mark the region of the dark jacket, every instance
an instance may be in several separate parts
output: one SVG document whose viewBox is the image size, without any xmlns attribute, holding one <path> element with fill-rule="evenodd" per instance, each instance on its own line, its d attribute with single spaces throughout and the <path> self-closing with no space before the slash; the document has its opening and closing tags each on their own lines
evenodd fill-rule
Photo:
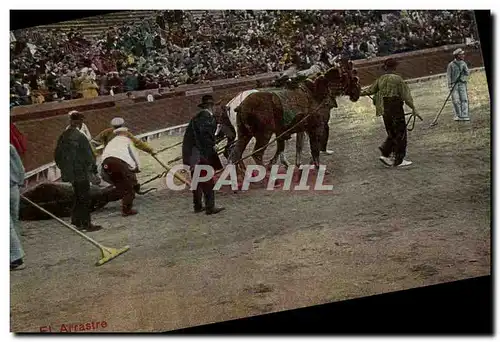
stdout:
<svg viewBox="0 0 500 342">
<path fill-rule="evenodd" d="M 23 85 L 16 82 L 14 85 L 15 92 L 19 97 L 23 97 L 27 96 L 27 93 L 28 91 Z"/>
<path fill-rule="evenodd" d="M 124 84 L 124 88 L 125 92 L 137 90 L 138 88 L 138 80 L 137 76 L 133 75 L 128 75 L 125 79 Z"/>
<path fill-rule="evenodd" d="M 215 168 L 216 171 L 222 169 L 223 167 L 215 148 L 216 143 L 215 134 L 217 127 L 216 119 L 207 110 L 202 110 L 197 113 L 195 117 L 191 119 L 187 127 L 184 135 L 182 148 L 183 164 L 192 167 L 198 164 L 210 165 Z"/>
<path fill-rule="evenodd" d="M 165 20 L 163 14 L 162 15 L 158 15 L 156 18 L 156 22 L 159 27 L 163 30 L 165 30 L 166 26 L 165 25 Z"/>
<path fill-rule="evenodd" d="M 71 182 L 88 180 L 91 173 L 97 173 L 96 161 L 89 142 L 87 138 L 79 131 L 75 128 L 70 127 L 62 133 L 58 140 L 55 152 L 54 159 L 57 166 L 61 171 L 62 182 Z"/>
</svg>

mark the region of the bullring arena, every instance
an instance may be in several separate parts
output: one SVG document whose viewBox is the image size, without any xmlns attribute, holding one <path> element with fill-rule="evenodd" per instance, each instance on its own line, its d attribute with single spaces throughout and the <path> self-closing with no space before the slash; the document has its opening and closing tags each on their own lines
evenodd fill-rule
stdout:
<svg viewBox="0 0 500 342">
<path fill-rule="evenodd" d="M 162 331 L 400 290 L 490 274 L 490 103 L 485 73 L 479 69 L 470 75 L 469 94 L 471 123 L 453 122 L 451 102 L 446 105 L 436 127 L 429 127 L 448 94 L 445 78 L 435 77 L 410 84 L 415 103 L 423 118 L 409 134 L 408 156 L 415 164 L 409 169 L 386 169 L 378 160 L 378 146 L 385 136 L 382 120 L 376 117 L 370 98 L 361 98 L 356 104 L 340 97 L 338 107 L 331 112 L 329 148 L 335 153 L 321 158 L 331 173 L 325 177 L 325 183 L 334 185 L 333 191 L 326 193 L 253 190 L 235 194 L 223 192 L 217 194 L 217 203 L 226 207 L 227 211 L 211 217 L 192 213 L 190 192 L 168 190 L 161 179 L 147 185 L 159 189 L 135 200 L 139 215 L 124 218 L 119 215 L 119 202 L 111 203 L 93 215 L 94 221 L 106 229 L 87 234 L 106 245 L 116 247 L 130 245 L 130 251 L 100 267 L 94 265 L 100 253 L 97 249 L 52 220 L 22 223 L 27 268 L 21 272 L 11 272 L 11 330 L 18 332 L 38 332 L 42 326 L 58 327 L 62 324 L 106 321 L 108 326 L 99 331 Z M 140 182 L 164 171 L 150 156 L 141 153 L 142 170 Z M 150 141 L 156 149 L 181 141 L 181 134 Z M 159 157 L 165 162 L 180 155 L 180 147 L 163 152 Z M 286 152 L 289 160 L 294 160 L 294 142 L 287 144 Z M 265 158 L 270 159 L 275 149 L 274 143 L 266 151 Z M 308 160 L 308 148 L 306 143 L 303 160 Z"/>
</svg>

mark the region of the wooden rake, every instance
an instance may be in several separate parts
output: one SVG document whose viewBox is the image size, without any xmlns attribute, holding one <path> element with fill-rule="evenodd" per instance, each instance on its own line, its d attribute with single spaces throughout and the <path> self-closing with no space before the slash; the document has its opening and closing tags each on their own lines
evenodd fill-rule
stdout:
<svg viewBox="0 0 500 342">
<path fill-rule="evenodd" d="M 166 176 L 171 169 L 168 165 L 166 165 L 158 159 L 156 155 L 152 157 L 163 167 L 167 170 L 147 180 L 140 184 L 142 186 L 147 184 L 155 180 L 163 177 Z M 174 177 L 177 179 L 187 185 L 190 186 L 190 185 L 189 181 L 176 173 L 175 172 Z M 229 146 L 229 147 L 233 146 L 236 142 L 235 140 L 232 144 L 225 146 L 220 147 L 217 151 L 218 155 L 222 154 L 225 148 Z M 167 164 L 171 164 L 178 161 L 182 160 L 182 156 L 179 156 L 167 162 Z M 180 144 L 181 143 L 170 146 L 169 148 L 174 147 Z M 157 155 L 160 151 L 156 153 Z"/>
<path fill-rule="evenodd" d="M 128 245 L 122 248 L 118 249 L 104 246 L 90 237 L 86 235 L 74 227 L 73 225 L 69 224 L 56 216 L 33 202 L 29 199 L 22 195 L 21 194 L 21 198 L 33 206 L 46 214 L 50 216 L 61 224 L 79 235 L 83 238 L 91 243 L 100 249 L 102 254 L 101 258 L 96 262 L 96 266 L 100 266 L 110 261 L 129 250 L 130 247 Z"/>
<path fill-rule="evenodd" d="M 187 185 L 189 186 L 187 187 L 191 187 L 191 185 L 190 181 L 187 180 L 176 172 L 176 173 L 173 174 L 174 177 L 183 183 Z M 156 155 L 152 155 L 152 156 L 166 171 L 168 173 L 170 172 L 172 168 L 163 163 L 163 162 L 156 157 Z"/>
</svg>

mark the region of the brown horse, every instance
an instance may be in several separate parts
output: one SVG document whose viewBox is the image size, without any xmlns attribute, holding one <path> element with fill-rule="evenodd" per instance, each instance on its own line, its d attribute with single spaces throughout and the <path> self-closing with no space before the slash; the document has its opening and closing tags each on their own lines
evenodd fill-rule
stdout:
<svg viewBox="0 0 500 342">
<path fill-rule="evenodd" d="M 289 139 L 293 133 L 297 133 L 297 145 L 296 164 L 299 165 L 305 132 L 309 138 L 313 165 L 319 167 L 320 146 L 325 136 L 325 124 L 328 120 L 330 108 L 337 107 L 335 98 L 344 95 L 348 96 L 353 103 L 359 99 L 361 89 L 359 79 L 351 61 L 342 60 L 340 67 L 330 68 L 322 75 L 313 80 L 309 79 L 301 83 L 294 89 L 281 89 L 277 88 L 261 89 L 257 92 L 250 95 L 236 108 L 238 139 L 231 157 L 231 162 L 235 162 L 241 158 L 243 152 L 251 139 L 255 137 L 256 141 L 253 158 L 257 164 L 263 165 L 263 155 L 266 150 L 256 151 L 267 145 L 274 133 L 277 137 L 277 151 L 269 164 L 274 164 L 278 159 L 287 166 L 289 164 L 284 156 L 285 141 Z"/>
</svg>

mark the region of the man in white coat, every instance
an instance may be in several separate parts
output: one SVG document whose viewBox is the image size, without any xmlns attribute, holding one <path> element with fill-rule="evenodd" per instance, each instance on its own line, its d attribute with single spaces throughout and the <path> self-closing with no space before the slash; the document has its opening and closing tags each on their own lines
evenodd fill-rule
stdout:
<svg viewBox="0 0 500 342">
<path fill-rule="evenodd" d="M 121 127 L 114 130 L 115 136 L 106 146 L 102 155 L 102 165 L 101 176 L 107 182 L 114 185 L 121 195 L 122 201 L 122 216 L 128 216 L 137 214 L 137 211 L 132 209 L 133 203 L 135 196 L 135 188 L 138 184 L 136 175 L 139 171 L 139 158 L 133 142 L 128 135 L 128 128 Z"/>
</svg>

